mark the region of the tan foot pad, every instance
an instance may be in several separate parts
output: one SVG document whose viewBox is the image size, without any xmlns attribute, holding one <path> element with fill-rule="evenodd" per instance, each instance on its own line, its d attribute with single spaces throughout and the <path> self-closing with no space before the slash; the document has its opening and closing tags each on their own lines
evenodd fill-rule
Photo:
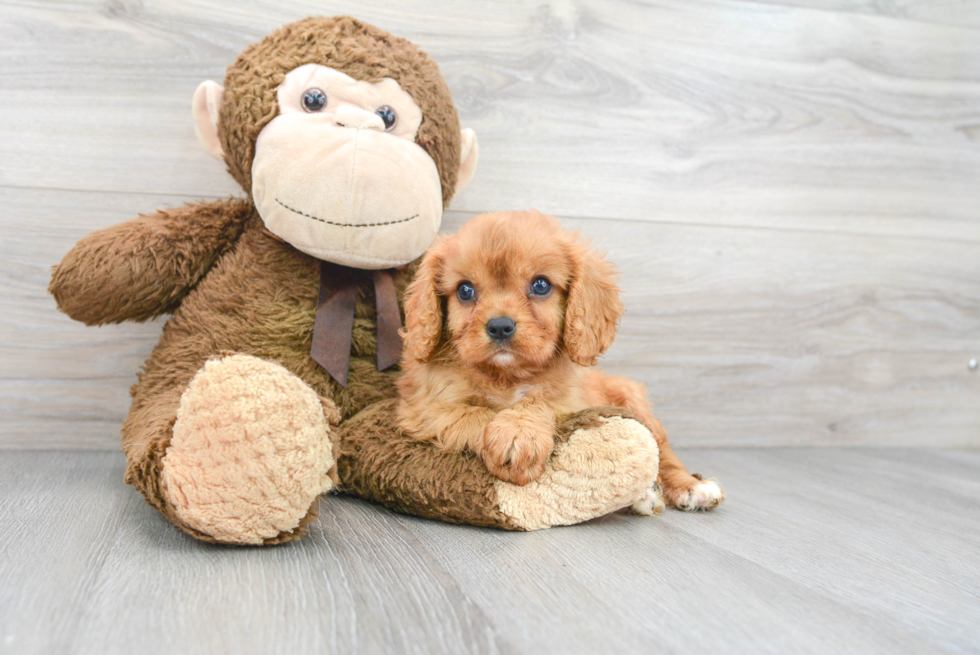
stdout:
<svg viewBox="0 0 980 655">
<path fill-rule="evenodd" d="M 190 527 L 225 543 L 259 544 L 295 529 L 318 496 L 334 487 L 328 473 L 334 464 L 328 426 L 319 397 L 308 385 L 281 366 L 251 356 L 235 355 L 208 362 L 197 374 L 181 397 L 172 439 L 164 459 L 162 476 L 165 492 L 179 519 Z"/>
<path fill-rule="evenodd" d="M 655 440 L 649 430 L 636 420 L 617 416 L 595 418 L 596 425 L 575 430 L 565 442 L 558 444 L 543 473 L 537 480 L 523 487 L 499 481 L 495 482 L 500 511 L 526 530 L 534 530 L 559 525 L 569 525 L 607 514 L 631 505 L 645 494 L 655 484 L 659 463 L 659 451 Z"/>
</svg>

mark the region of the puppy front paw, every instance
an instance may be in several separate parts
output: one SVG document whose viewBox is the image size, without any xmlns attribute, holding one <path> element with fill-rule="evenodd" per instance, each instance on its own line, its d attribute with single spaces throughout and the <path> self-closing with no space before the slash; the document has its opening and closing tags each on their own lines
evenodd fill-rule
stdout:
<svg viewBox="0 0 980 655">
<path fill-rule="evenodd" d="M 488 469 L 494 476 L 504 481 L 523 486 L 538 478 L 542 473 L 546 462 L 554 447 L 554 426 L 531 419 L 514 410 L 504 410 L 485 428 L 482 441 L 477 450 Z"/>
</svg>

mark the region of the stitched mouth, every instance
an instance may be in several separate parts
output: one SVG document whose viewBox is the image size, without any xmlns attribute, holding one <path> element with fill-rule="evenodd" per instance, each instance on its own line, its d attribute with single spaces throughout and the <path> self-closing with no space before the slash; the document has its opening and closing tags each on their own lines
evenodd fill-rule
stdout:
<svg viewBox="0 0 980 655">
<path fill-rule="evenodd" d="M 290 211 L 325 224 L 343 227 L 359 228 L 385 226 L 408 222 L 418 218 L 420 214 L 416 214 L 407 218 L 382 222 L 354 224 L 336 222 L 317 217 L 293 208 L 276 198 L 275 201 L 280 205 Z"/>
</svg>

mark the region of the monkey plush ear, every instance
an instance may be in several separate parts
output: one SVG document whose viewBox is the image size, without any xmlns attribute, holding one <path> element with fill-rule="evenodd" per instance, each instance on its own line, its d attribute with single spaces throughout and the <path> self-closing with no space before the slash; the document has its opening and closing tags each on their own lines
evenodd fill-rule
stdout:
<svg viewBox="0 0 980 655">
<path fill-rule="evenodd" d="M 193 96 L 192 107 L 196 134 L 200 142 L 211 155 L 220 160 L 224 158 L 223 152 L 217 133 L 218 118 L 224 90 L 222 86 L 212 81 L 205 81 L 198 86 Z"/>
<path fill-rule="evenodd" d="M 478 158 L 478 145 L 475 133 L 472 129 L 468 128 L 461 129 L 461 150 L 460 165 L 455 193 L 459 193 L 469 182 L 472 178 L 475 172 Z"/>
</svg>

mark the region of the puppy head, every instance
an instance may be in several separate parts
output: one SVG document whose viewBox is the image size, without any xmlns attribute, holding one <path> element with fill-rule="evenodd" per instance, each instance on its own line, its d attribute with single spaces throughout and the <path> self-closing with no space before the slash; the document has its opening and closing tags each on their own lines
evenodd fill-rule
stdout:
<svg viewBox="0 0 980 655">
<path fill-rule="evenodd" d="M 444 337 L 465 365 L 519 370 L 544 366 L 564 349 L 573 362 L 590 367 L 611 344 L 622 309 L 613 266 L 587 247 L 578 235 L 564 231 L 555 219 L 535 211 L 488 214 L 473 218 L 454 236 L 440 240 L 427 252 L 406 295 L 405 354 L 420 362 L 428 361 Z"/>
</svg>

